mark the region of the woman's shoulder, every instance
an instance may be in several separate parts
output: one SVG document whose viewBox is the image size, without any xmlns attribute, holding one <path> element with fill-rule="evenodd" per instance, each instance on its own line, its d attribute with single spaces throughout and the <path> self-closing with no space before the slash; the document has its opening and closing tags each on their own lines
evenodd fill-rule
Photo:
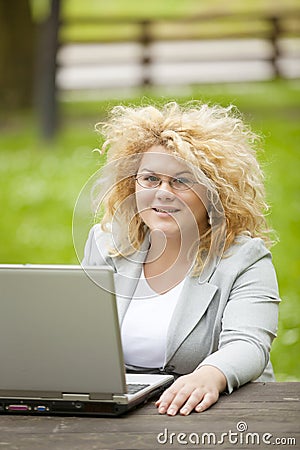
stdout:
<svg viewBox="0 0 300 450">
<path fill-rule="evenodd" d="M 109 230 L 103 230 L 100 224 L 95 224 L 90 230 L 87 240 L 85 245 L 84 256 L 82 263 L 84 265 L 99 265 L 107 262 L 108 256 L 109 258 L 109 253 L 113 246 L 112 236 Z"/>
<path fill-rule="evenodd" d="M 222 260 L 222 266 L 226 266 L 226 270 L 230 270 L 231 267 L 235 272 L 245 270 L 251 266 L 252 266 L 260 261 L 266 261 L 270 262 L 272 259 L 270 250 L 266 246 L 263 239 L 255 237 L 255 238 L 245 235 L 239 235 L 235 240 L 233 244 L 227 249 Z"/>
<path fill-rule="evenodd" d="M 257 237 L 253 237 L 246 235 L 238 235 L 232 244 L 226 252 L 226 255 L 231 256 L 243 254 L 248 257 L 251 258 L 261 257 L 271 253 L 268 248 L 267 248 L 263 239 Z"/>
<path fill-rule="evenodd" d="M 246 236 L 239 236 L 234 243 L 228 250 L 220 262 L 213 276 L 213 280 L 217 286 L 223 286 L 227 283 L 229 287 L 235 282 L 236 286 L 248 288 L 248 291 L 252 289 L 257 290 L 261 289 L 261 292 L 265 292 L 270 296 L 278 298 L 278 286 L 276 272 L 272 260 L 271 253 L 261 238 L 253 238 Z"/>
<path fill-rule="evenodd" d="M 98 224 L 94 224 L 90 230 L 88 239 L 90 239 L 97 243 L 101 244 L 101 245 L 105 244 L 111 247 L 113 244 L 112 234 L 110 229 L 109 228 L 103 229 L 100 223 L 96 223 Z"/>
</svg>

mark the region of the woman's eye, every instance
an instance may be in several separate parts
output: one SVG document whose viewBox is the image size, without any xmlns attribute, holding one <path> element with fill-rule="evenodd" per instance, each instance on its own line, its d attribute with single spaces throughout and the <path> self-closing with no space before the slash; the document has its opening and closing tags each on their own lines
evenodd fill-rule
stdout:
<svg viewBox="0 0 300 450">
<path fill-rule="evenodd" d="M 153 175 L 148 175 L 150 176 L 145 176 L 145 178 L 144 179 L 149 182 L 155 182 L 159 181 L 159 178 Z"/>
<path fill-rule="evenodd" d="M 189 185 L 191 182 L 192 181 L 186 178 L 177 178 L 172 181 L 176 184 L 180 184 L 178 185 L 182 184 Z"/>
</svg>

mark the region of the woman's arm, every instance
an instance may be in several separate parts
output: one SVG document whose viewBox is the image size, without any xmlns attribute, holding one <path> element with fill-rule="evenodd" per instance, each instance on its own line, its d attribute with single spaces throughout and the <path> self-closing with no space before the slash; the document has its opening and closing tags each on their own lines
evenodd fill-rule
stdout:
<svg viewBox="0 0 300 450">
<path fill-rule="evenodd" d="M 222 328 L 219 339 L 219 346 L 218 350 L 205 358 L 198 367 L 205 365 L 211 365 L 217 368 L 225 375 L 227 382 L 227 391 L 230 393 L 235 389 L 250 381 L 257 379 L 263 372 L 269 361 L 272 342 L 276 336 L 278 323 L 278 306 L 280 302 L 275 271 L 269 253 L 242 272 L 236 279 L 232 287 L 222 318 Z"/>
<path fill-rule="evenodd" d="M 195 371 L 177 379 L 170 388 L 165 391 L 157 403 L 160 413 L 166 413 L 172 415 L 177 413 L 188 414 L 194 409 L 198 411 L 203 411 L 217 401 L 220 393 L 226 389 L 230 393 L 234 389 L 260 376 L 269 361 L 269 355 L 272 341 L 276 335 L 278 318 L 278 305 L 279 301 L 276 277 L 270 256 L 266 255 L 238 275 L 232 287 L 230 295 L 223 313 L 222 324 L 222 330 L 220 334 L 218 350 L 204 359 Z"/>
</svg>

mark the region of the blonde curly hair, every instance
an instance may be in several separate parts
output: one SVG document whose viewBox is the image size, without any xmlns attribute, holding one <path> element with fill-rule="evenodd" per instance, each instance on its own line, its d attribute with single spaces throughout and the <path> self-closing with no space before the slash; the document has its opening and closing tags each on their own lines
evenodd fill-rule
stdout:
<svg viewBox="0 0 300 450">
<path fill-rule="evenodd" d="M 102 149 L 107 152 L 107 165 L 113 163 L 113 169 L 106 172 L 106 181 L 109 191 L 104 200 L 104 216 L 101 223 L 102 228 L 107 230 L 107 225 L 111 223 L 117 212 L 120 222 L 128 227 L 124 232 L 132 245 L 129 253 L 140 247 L 148 230 L 138 215 L 134 201 L 126 202 L 128 198 L 134 199 L 135 185 L 135 178 L 126 174 L 136 174 L 139 166 L 140 155 L 155 145 L 161 145 L 172 154 L 183 159 L 188 163 L 201 170 L 212 183 L 217 191 L 224 210 L 226 221 L 225 251 L 242 234 L 262 238 L 267 245 L 271 245 L 270 232 L 265 217 L 268 207 L 265 201 L 264 176 L 256 158 L 257 147 L 260 139 L 243 121 L 240 114 L 234 106 L 224 107 L 197 102 L 192 102 L 182 106 L 173 101 L 161 107 L 151 106 L 118 106 L 113 108 L 106 122 L 97 124 L 96 128 L 105 138 Z M 209 230 L 201 241 L 207 251 L 209 244 Z M 122 243 L 115 256 L 128 252 L 127 243 L 122 247 Z M 198 253 L 198 268 L 201 268 L 201 248 Z"/>
</svg>

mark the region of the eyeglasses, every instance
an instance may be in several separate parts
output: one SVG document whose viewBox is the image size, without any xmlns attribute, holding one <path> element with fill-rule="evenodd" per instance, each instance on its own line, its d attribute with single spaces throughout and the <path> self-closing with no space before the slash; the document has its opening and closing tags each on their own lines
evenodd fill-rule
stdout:
<svg viewBox="0 0 300 450">
<path fill-rule="evenodd" d="M 159 187 L 164 180 L 156 175 L 150 174 L 140 174 L 135 177 L 136 181 L 142 187 L 148 189 L 153 189 Z M 167 181 L 172 189 L 180 191 L 184 191 L 192 188 L 197 182 L 193 180 L 189 179 L 185 177 L 179 177 L 177 178 L 172 178 Z"/>
</svg>

